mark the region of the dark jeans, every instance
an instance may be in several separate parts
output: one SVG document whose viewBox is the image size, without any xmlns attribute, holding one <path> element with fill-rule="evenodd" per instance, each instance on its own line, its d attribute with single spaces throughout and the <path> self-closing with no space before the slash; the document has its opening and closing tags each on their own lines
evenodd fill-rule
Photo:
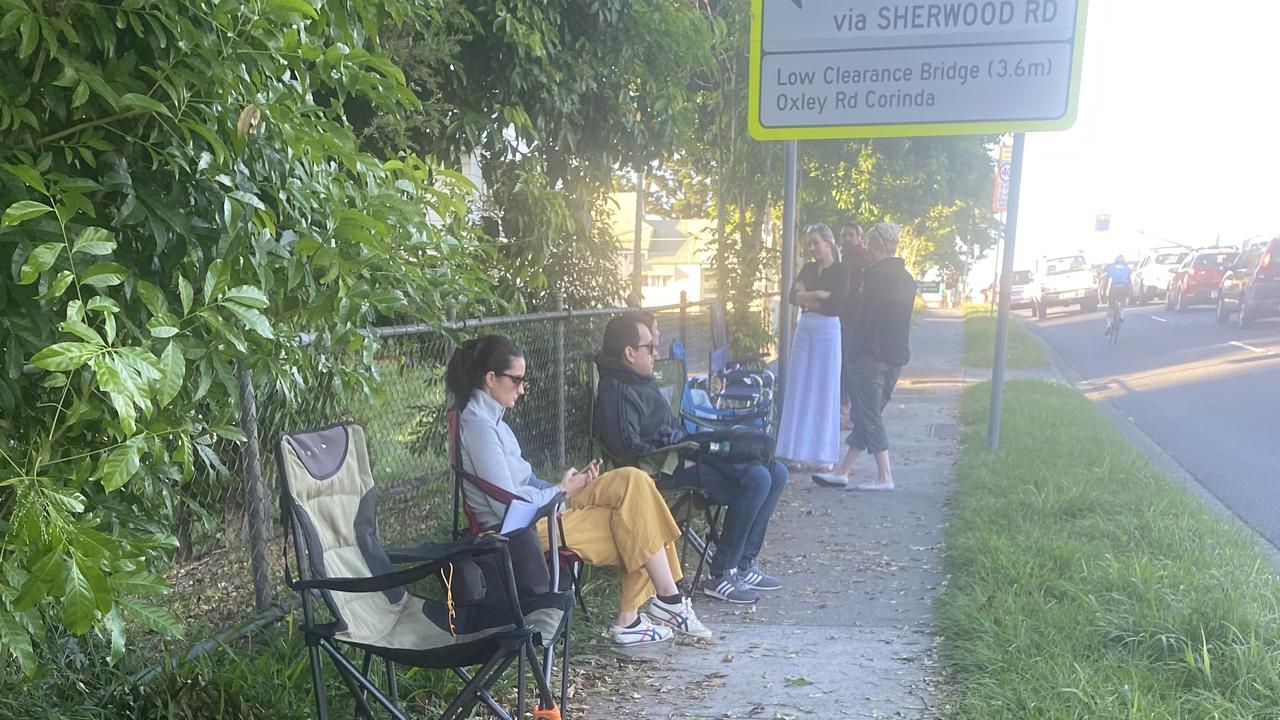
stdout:
<svg viewBox="0 0 1280 720">
<path fill-rule="evenodd" d="M 728 567 L 746 569 L 754 562 L 761 549 L 769 522 L 788 479 L 786 466 L 776 460 L 766 466 L 759 463 L 733 464 L 710 460 L 688 467 L 683 467 L 663 479 L 661 489 L 697 488 L 706 490 L 714 503 L 727 506 L 719 541 L 710 564 L 711 576 L 718 576 Z"/>
<path fill-rule="evenodd" d="M 853 381 L 853 361 L 856 355 L 855 350 L 853 321 L 841 317 L 842 347 L 841 376 L 841 402 L 852 405 L 855 400 L 855 395 Z"/>
<path fill-rule="evenodd" d="M 872 356 L 863 354 L 856 357 L 852 363 L 855 397 L 852 412 L 854 428 L 847 440 L 848 447 L 858 450 L 863 450 L 873 454 L 888 450 L 889 445 L 882 415 L 889 402 L 901 372 L 901 367 L 884 363 Z"/>
</svg>

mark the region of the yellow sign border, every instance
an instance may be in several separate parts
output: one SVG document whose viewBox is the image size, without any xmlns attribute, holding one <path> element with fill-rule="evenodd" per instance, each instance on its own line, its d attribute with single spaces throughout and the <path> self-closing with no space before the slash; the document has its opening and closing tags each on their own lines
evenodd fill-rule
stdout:
<svg viewBox="0 0 1280 720">
<path fill-rule="evenodd" d="M 996 135 L 1005 133 L 1066 130 L 1074 124 L 1077 116 L 1088 0 L 1078 0 L 1072 67 L 1067 111 L 1061 118 L 1050 120 L 1020 120 L 946 123 L 767 128 L 760 124 L 763 11 L 764 0 L 752 0 L 751 38 L 750 43 L 749 128 L 750 135 L 757 140 L 790 140 L 965 135 Z"/>
</svg>

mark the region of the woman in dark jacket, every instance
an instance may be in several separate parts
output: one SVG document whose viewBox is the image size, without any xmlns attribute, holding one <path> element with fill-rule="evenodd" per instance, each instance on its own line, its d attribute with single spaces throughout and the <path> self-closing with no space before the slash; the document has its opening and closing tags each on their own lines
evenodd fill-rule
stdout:
<svg viewBox="0 0 1280 720">
<path fill-rule="evenodd" d="M 857 485 L 858 490 L 892 490 L 894 486 L 889 457 L 889 445 L 882 415 L 890 399 L 903 367 L 909 360 L 909 334 L 916 293 L 916 283 L 901 258 L 896 257 L 899 229 L 893 223 L 878 223 L 867 232 L 867 246 L 870 264 L 864 272 L 860 307 L 857 320 L 855 355 L 851 362 L 855 397 L 852 413 L 855 427 L 847 439 L 849 450 L 840 464 L 832 473 L 819 473 L 812 477 L 817 484 L 832 487 L 848 487 L 848 474 L 863 451 L 874 454 L 878 472 L 876 481 Z"/>
</svg>

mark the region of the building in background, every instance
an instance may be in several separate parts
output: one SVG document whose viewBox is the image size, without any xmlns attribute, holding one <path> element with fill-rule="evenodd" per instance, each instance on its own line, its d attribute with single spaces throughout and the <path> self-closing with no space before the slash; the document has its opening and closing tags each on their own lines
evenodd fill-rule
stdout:
<svg viewBox="0 0 1280 720">
<path fill-rule="evenodd" d="M 709 264 L 715 230 L 715 221 L 702 219 L 671 219 L 648 213 L 642 223 L 641 250 L 642 305 L 649 307 L 678 304 L 684 291 L 689 302 L 708 299 L 714 295 Z M 629 287 L 633 269 L 636 199 L 634 192 L 612 193 L 613 212 L 610 217 L 611 230 L 617 239 L 619 268 Z"/>
</svg>

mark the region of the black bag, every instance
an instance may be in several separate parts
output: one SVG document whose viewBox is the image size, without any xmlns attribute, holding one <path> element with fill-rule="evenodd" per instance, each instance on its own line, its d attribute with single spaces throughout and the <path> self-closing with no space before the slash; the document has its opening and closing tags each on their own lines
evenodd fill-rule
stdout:
<svg viewBox="0 0 1280 720">
<path fill-rule="evenodd" d="M 488 605 L 504 605 L 507 598 L 499 591 L 503 586 L 502 576 L 505 572 L 496 555 L 486 555 L 456 565 L 451 582 L 454 599 L 459 606 Z M 534 528 L 530 527 L 517 530 L 507 535 L 507 547 L 511 560 L 518 598 L 522 600 L 539 597 L 550 591 L 550 577 L 546 560 Z"/>
<path fill-rule="evenodd" d="M 701 454 L 721 459 L 733 464 L 741 464 L 758 463 L 767 465 L 774 459 L 776 440 L 769 434 L 759 429 L 743 426 L 735 426 L 725 429 L 699 432 L 688 435 L 685 439 L 699 443 Z"/>
</svg>

